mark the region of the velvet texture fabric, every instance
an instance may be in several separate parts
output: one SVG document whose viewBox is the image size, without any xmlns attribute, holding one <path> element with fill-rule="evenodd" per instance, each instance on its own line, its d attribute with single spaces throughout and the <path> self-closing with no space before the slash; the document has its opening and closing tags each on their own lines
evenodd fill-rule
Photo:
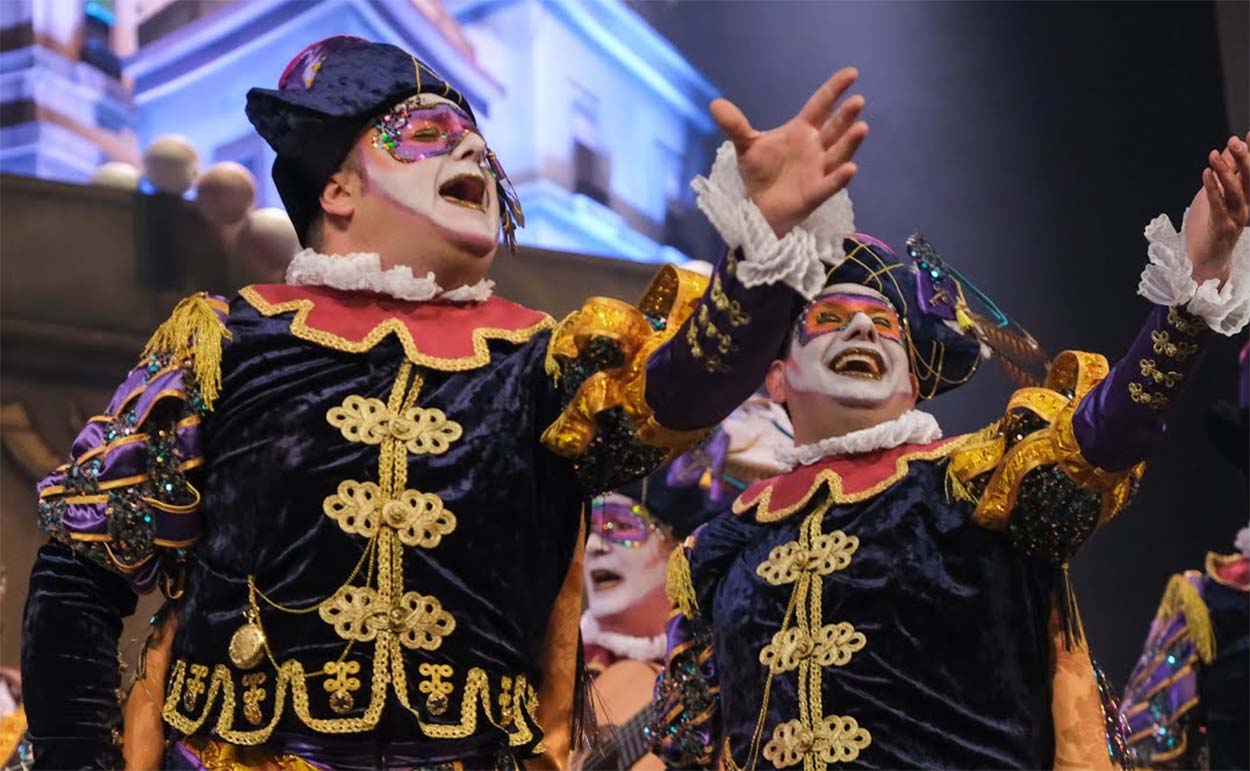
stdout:
<svg viewBox="0 0 1250 771">
<path fill-rule="evenodd" d="M 36 769 L 117 768 L 121 754 L 113 744 L 112 731 L 121 725 L 116 692 L 121 683 L 116 651 L 124 617 L 134 612 L 136 597 L 124 578 L 79 556 L 63 543 L 51 542 L 40 549 L 32 572 L 23 620 L 22 669 L 26 710 Z"/>
<path fill-rule="evenodd" d="M 1046 768 L 1054 752 L 1049 703 L 1050 677 L 1046 628 L 1054 567 L 1012 549 L 1005 535 L 987 531 L 970 522 L 971 505 L 943 500 L 945 462 L 912 461 L 909 473 L 886 493 L 858 504 L 832 505 L 823 518 L 823 533 L 839 529 L 860 538 L 849 568 L 824 576 L 823 623 L 849 622 L 866 637 L 866 644 L 844 667 L 825 667 L 822 683 L 823 713 L 850 716 L 871 733 L 871 742 L 849 766 L 865 768 Z M 759 653 L 782 625 L 793 584 L 770 586 L 755 571 L 774 548 L 797 539 L 802 517 L 828 500 L 824 491 L 782 523 L 761 524 L 726 513 L 699 531 L 690 559 L 693 584 L 700 589 L 700 607 L 714 634 L 723 722 L 735 763 L 745 767 L 763 696 L 766 669 L 759 664 Z M 790 672 L 774 677 L 765 722 L 764 742 L 777 724 L 799 718 L 796 676 Z"/>
<path fill-rule="evenodd" d="M 223 397 L 204 432 L 204 490 L 205 530 L 189 564 L 187 582 L 193 588 L 181 605 L 174 658 L 209 666 L 230 665 L 226 653 L 230 637 L 243 621 L 248 602 L 247 575 L 272 601 L 293 610 L 312 607 L 332 595 L 352 574 L 368 539 L 348 534 L 322 510 L 342 481 L 377 479 L 379 447 L 349 440 L 327 422 L 327 412 L 353 394 L 386 401 L 404 354 L 392 336 L 362 354 L 340 352 L 299 340 L 288 334 L 289 313 L 266 319 L 243 300 L 234 301 L 229 322 L 233 338 L 223 357 Z M 457 523 L 435 548 L 404 548 L 405 590 L 435 597 L 455 619 L 455 628 L 435 651 L 404 650 L 409 698 L 427 724 L 459 724 L 466 672 L 475 667 L 485 670 L 494 685 L 503 677 L 526 676 L 535 686 L 547 620 L 576 544 L 581 494 L 569 463 L 543 449 L 537 438 L 559 411 L 559 397 L 542 368 L 548 336 L 544 331 L 522 345 L 493 343 L 490 363 L 476 370 L 449 373 L 423 368 L 418 406 L 439 409 L 462 426 L 464 434 L 443 454 L 409 455 L 408 488 L 438 495 Z M 261 602 L 261 617 L 275 661 L 298 660 L 312 673 L 341 656 L 345 641 L 316 614 L 285 614 Z M 466 739 L 414 740 L 422 735 L 412 714 L 392 703 L 371 735 L 371 741 L 419 744 L 422 762 L 439 762 L 506 748 L 508 737 L 484 718 Z M 374 687 L 389 687 L 372 681 L 374 645 L 356 644 L 346 659 L 361 664 L 354 708 L 343 715 L 331 710 L 322 678 L 308 677 L 311 715 L 322 718 L 359 717 Z M 450 703 L 442 716 L 430 714 L 418 689 L 420 664 L 430 662 L 452 666 Z M 294 717 L 289 701 L 274 737 L 305 737 L 316 732 Z M 251 730 L 238 699 L 232 721 L 236 729 Z M 269 724 L 274 698 L 261 701 L 262 724 Z M 274 683 L 277 676 L 267 660 L 256 669 Z M 204 726 L 214 726 L 222 702 L 217 699 Z M 202 699 L 186 716 L 200 719 Z"/>
</svg>

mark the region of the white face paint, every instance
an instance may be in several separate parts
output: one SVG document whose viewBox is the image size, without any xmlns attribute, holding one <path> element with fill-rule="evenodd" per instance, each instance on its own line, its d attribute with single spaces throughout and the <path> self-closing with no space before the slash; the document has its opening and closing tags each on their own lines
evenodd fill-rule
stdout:
<svg viewBox="0 0 1250 771">
<path fill-rule="evenodd" d="M 801 329 L 794 337 L 784 369 L 787 389 L 795 391 L 827 396 L 842 405 L 870 408 L 884 406 L 901 395 L 910 399 L 912 393 L 907 354 L 902 342 L 898 316 L 885 296 L 858 284 L 838 284 L 826 288 L 809 307 L 800 321 Z"/>
<path fill-rule="evenodd" d="M 366 184 L 396 206 L 432 224 L 436 236 L 444 237 L 458 245 L 494 247 L 500 223 L 496 182 L 485 161 L 486 145 L 480 134 L 470 131 L 464 134 L 449 152 L 407 162 L 399 160 L 386 150 L 370 142 L 364 143 L 363 160 Z M 423 107 L 454 104 L 440 97 L 422 95 L 420 103 Z"/>
<path fill-rule="evenodd" d="M 614 542 L 593 530 L 587 539 L 583 572 L 588 612 L 597 619 L 623 615 L 659 594 L 663 595 L 667 572 L 667 560 L 672 546 L 658 531 L 652 531 L 645 541 L 634 547 L 625 546 Z M 631 507 L 637 502 L 626 496 L 613 493 L 604 497 L 605 504 Z"/>
</svg>

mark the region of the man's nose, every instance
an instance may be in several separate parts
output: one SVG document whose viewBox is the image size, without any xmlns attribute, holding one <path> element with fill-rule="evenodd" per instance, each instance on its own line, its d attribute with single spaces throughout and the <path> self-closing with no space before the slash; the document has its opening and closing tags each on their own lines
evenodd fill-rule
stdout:
<svg viewBox="0 0 1250 771">
<path fill-rule="evenodd" d="M 485 156 L 486 146 L 484 140 L 480 135 L 473 132 L 467 132 L 452 151 L 452 158 L 456 160 L 472 160 L 480 163 Z"/>
<path fill-rule="evenodd" d="M 593 532 L 588 535 L 586 546 L 587 553 L 598 554 L 603 554 L 608 553 L 611 549 L 608 541 L 596 532 Z"/>
<path fill-rule="evenodd" d="M 867 315 L 861 312 L 854 315 L 847 326 L 844 338 L 850 340 L 860 340 L 873 343 L 877 342 L 878 336 L 875 324 L 872 321 Z"/>
</svg>

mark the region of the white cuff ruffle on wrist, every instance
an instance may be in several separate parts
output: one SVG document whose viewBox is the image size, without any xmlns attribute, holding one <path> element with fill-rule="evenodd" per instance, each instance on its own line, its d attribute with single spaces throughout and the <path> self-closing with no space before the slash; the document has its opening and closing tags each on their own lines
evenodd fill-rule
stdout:
<svg viewBox="0 0 1250 771">
<path fill-rule="evenodd" d="M 845 189 L 823 203 L 809 217 L 779 240 L 756 205 L 748 196 L 738 171 L 736 153 L 731 142 L 727 141 L 720 147 L 708 177 L 696 177 L 691 184 L 697 195 L 697 204 L 730 248 L 742 248 L 742 260 L 738 263 L 737 277 L 747 288 L 783 282 L 808 299 L 815 297 L 823 287 L 826 271 L 846 258 L 842 248 L 843 239 L 854 232 L 852 204 Z"/>
<path fill-rule="evenodd" d="M 1185 235 L 1189 213 L 1188 208 L 1182 220 L 1181 232 L 1177 232 L 1168 216 L 1162 213 L 1146 226 L 1145 235 L 1149 243 L 1148 251 L 1149 263 L 1143 271 L 1137 293 L 1156 304 L 1168 306 L 1185 306 L 1189 312 L 1203 319 L 1213 331 L 1230 336 L 1242 330 L 1250 319 L 1250 230 L 1244 230 L 1234 246 L 1228 278 L 1221 287 L 1217 279 L 1210 279 L 1199 285 L 1192 277 L 1192 263 L 1187 253 Z"/>
</svg>

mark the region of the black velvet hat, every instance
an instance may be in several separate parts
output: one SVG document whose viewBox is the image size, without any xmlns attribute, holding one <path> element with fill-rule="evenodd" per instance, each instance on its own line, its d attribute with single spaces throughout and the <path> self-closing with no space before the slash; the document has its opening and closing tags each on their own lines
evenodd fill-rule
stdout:
<svg viewBox="0 0 1250 771">
<path fill-rule="evenodd" d="M 827 273 L 826 286 L 848 282 L 865 286 L 886 296 L 894 306 L 903 325 L 911 369 L 919 381 L 919 399 L 928 399 L 970 381 L 983 359 L 997 353 L 1012 376 L 1023 385 L 1039 382 L 1037 368 L 1043 364 L 1044 354 L 1033 338 L 1003 315 L 996 306 L 955 269 L 946 264 L 923 236 L 913 235 L 907 243 L 910 260 L 903 262 L 887 245 L 869 236 L 857 233 L 844 241 L 845 260 Z M 974 295 L 985 312 L 980 313 L 971 309 L 965 294 Z"/>
<path fill-rule="evenodd" d="M 246 115 L 257 131 L 278 154 L 272 171 L 275 184 L 302 243 L 306 238 L 309 226 L 320 210 L 319 200 L 326 181 L 340 165 L 371 121 L 398 102 L 417 94 L 434 94 L 455 102 L 473 117 L 472 109 L 462 94 L 421 61 L 398 47 L 350 36 L 334 36 L 308 46 L 293 59 L 281 76 L 276 90 L 253 88 L 247 94 Z"/>
</svg>

